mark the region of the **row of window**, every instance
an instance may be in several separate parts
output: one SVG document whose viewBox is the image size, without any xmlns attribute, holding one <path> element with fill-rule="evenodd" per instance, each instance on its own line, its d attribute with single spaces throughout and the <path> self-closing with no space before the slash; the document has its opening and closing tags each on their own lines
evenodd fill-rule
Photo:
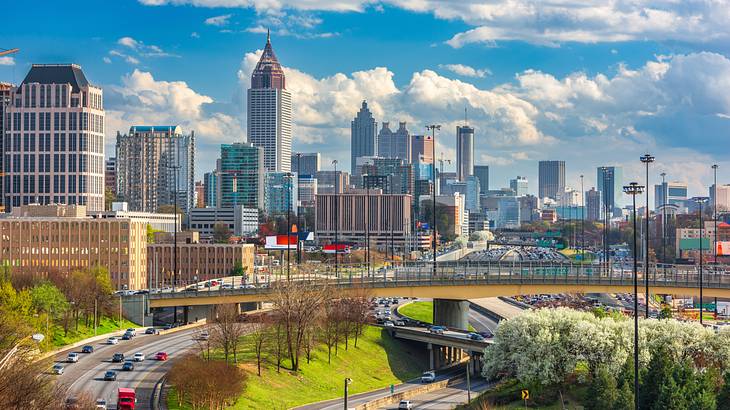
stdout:
<svg viewBox="0 0 730 410">
<path fill-rule="evenodd" d="M 51 151 L 51 143 L 52 141 L 53 151 L 69 151 L 73 152 L 78 151 L 90 152 L 104 154 L 104 145 L 103 136 L 91 134 L 61 133 L 23 133 L 21 138 L 21 133 L 15 133 L 4 139 L 4 150 L 6 153 L 12 151 L 23 151 L 27 152 L 40 151 Z M 36 146 L 36 136 L 38 144 Z"/>
<path fill-rule="evenodd" d="M 94 132 L 104 133 L 104 116 L 86 112 L 54 112 L 52 117 L 50 112 L 15 112 L 6 114 L 7 124 L 4 125 L 6 130 L 21 131 L 21 124 L 24 131 L 49 131 L 52 129 L 57 131 L 76 130 L 86 131 L 90 130 Z"/>
<path fill-rule="evenodd" d="M 103 100 L 101 94 L 82 92 L 80 93 L 81 101 L 79 101 L 79 95 L 74 95 L 69 92 L 70 85 L 66 84 L 26 84 L 15 91 L 15 107 L 20 108 L 24 107 L 29 108 L 73 107 L 86 106 L 96 109 L 103 110 Z"/>
</svg>

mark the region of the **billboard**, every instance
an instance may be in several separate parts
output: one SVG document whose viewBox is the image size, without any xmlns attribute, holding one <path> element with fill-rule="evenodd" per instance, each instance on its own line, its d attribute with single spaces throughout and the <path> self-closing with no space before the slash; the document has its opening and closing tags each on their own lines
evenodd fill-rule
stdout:
<svg viewBox="0 0 730 410">
<path fill-rule="evenodd" d="M 718 256 L 730 256 L 730 241 L 718 241 L 716 244 L 716 251 Z"/>
<path fill-rule="evenodd" d="M 285 249 L 296 250 L 297 248 L 297 235 L 293 235 L 289 236 L 285 235 L 277 235 L 273 236 L 266 236 L 265 249 L 270 250 L 287 250 Z"/>
<path fill-rule="evenodd" d="M 332 254 L 337 253 L 341 254 L 346 253 L 344 254 L 350 253 L 350 248 L 348 245 L 342 244 L 328 244 L 330 245 L 325 245 L 323 248 L 323 253 L 328 254 Z"/>
</svg>

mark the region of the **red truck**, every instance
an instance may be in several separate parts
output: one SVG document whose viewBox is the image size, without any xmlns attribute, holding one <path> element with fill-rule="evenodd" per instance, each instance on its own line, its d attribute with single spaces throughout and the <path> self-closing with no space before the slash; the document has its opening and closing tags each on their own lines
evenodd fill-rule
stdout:
<svg viewBox="0 0 730 410">
<path fill-rule="evenodd" d="M 118 388 L 118 393 L 117 410 L 134 410 L 136 405 L 136 394 L 134 389 L 130 388 Z"/>
</svg>

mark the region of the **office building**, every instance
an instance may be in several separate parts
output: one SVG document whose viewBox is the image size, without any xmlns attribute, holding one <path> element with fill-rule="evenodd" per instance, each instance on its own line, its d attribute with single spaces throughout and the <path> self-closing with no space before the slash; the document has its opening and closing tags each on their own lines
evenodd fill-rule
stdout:
<svg viewBox="0 0 730 410">
<path fill-rule="evenodd" d="M 481 192 L 485 192 L 489 190 L 489 166 L 485 165 L 474 165 L 474 175 L 479 179 L 480 183 Z"/>
<path fill-rule="evenodd" d="M 603 213 L 602 208 L 601 191 L 596 190 L 594 186 L 590 190 L 585 192 L 586 210 L 585 218 L 589 221 L 597 221 L 602 220 Z"/>
<path fill-rule="evenodd" d="M 219 173 L 216 169 L 215 171 L 205 173 L 203 178 L 204 192 L 204 207 L 215 207 L 218 205 L 219 187 Z"/>
<path fill-rule="evenodd" d="M 195 136 L 193 131 L 186 135 L 180 126 L 132 126 L 126 135 L 117 132 L 116 143 L 117 173 L 117 199 L 128 203 L 131 211 L 156 212 L 163 206 L 177 205 L 182 212 L 186 212 L 195 206 L 194 197 Z"/>
<path fill-rule="evenodd" d="M 235 236 L 250 236 L 258 233 L 259 223 L 259 211 L 255 208 L 248 208 L 242 205 L 237 205 L 236 207 L 218 208 L 213 207 L 192 209 L 188 215 L 188 229 L 199 232 L 201 240 L 211 240 L 213 237 L 215 225 L 220 223 L 226 225 Z"/>
<path fill-rule="evenodd" d="M 315 204 L 316 195 L 318 192 L 318 181 L 313 175 L 299 175 L 297 179 L 298 183 L 298 195 L 299 207 L 304 208 L 312 208 Z"/>
<path fill-rule="evenodd" d="M 205 207 L 205 187 L 203 181 L 196 181 L 195 184 L 195 196 L 194 194 L 195 206 L 197 208 L 201 208 Z"/>
<path fill-rule="evenodd" d="M 372 114 L 367 105 L 367 101 L 363 101 L 360 109 L 356 116 L 351 123 L 351 175 L 355 175 L 356 158 L 366 156 L 376 156 L 378 151 L 377 128 L 377 124 Z"/>
<path fill-rule="evenodd" d="M 439 232 L 439 237 L 455 238 L 464 234 L 468 234 L 469 226 L 469 212 L 466 208 L 465 203 L 465 195 L 461 193 L 455 193 L 447 195 L 436 195 L 437 210 L 440 215 L 445 215 L 447 218 L 449 230 L 444 232 Z M 432 198 L 427 196 L 423 196 L 419 198 L 421 207 L 430 207 L 432 202 Z"/>
<path fill-rule="evenodd" d="M 134 221 L 141 221 L 147 224 L 153 229 L 157 231 L 173 233 L 176 230 L 181 231 L 182 216 L 180 214 L 168 213 L 160 213 L 140 212 L 130 211 L 126 202 L 112 202 L 109 210 L 101 211 L 88 211 L 86 215 L 98 218 L 112 219 L 110 218 L 126 219 Z"/>
<path fill-rule="evenodd" d="M 80 66 L 71 64 L 59 65 L 43 65 L 33 64 L 21 85 L 10 90 L 10 103 L 5 105 L 3 149 L 3 203 L 6 212 L 15 207 L 28 204 L 72 204 L 85 205 L 90 211 L 104 210 L 104 110 L 102 89 L 89 83 Z"/>
<path fill-rule="evenodd" d="M 597 168 L 597 189 L 602 193 L 601 197 L 602 201 L 602 206 L 605 213 L 607 208 L 611 216 L 619 216 L 622 214 L 621 207 L 622 209 L 623 183 L 622 168 L 617 166 L 604 166 Z"/>
<path fill-rule="evenodd" d="M 219 175 L 218 179 L 219 185 L 218 189 L 220 193 L 217 207 L 229 208 L 241 205 L 248 208 L 264 209 L 264 195 L 265 173 L 264 169 L 265 155 L 264 150 L 249 143 L 221 144 L 221 151 Z"/>
<path fill-rule="evenodd" d="M 247 141 L 255 146 L 264 149 L 264 167 L 266 171 L 277 172 L 289 172 L 291 167 L 292 119 L 292 104 L 291 95 L 286 89 L 285 74 L 272 48 L 269 35 L 267 35 L 267 41 L 262 55 L 251 76 L 251 86 L 247 94 L 247 119 L 248 123 L 247 132 Z"/>
<path fill-rule="evenodd" d="M 581 193 L 568 187 L 566 187 L 563 191 L 558 193 L 557 198 L 556 196 L 555 201 L 559 206 L 568 207 L 572 207 L 581 206 Z"/>
<path fill-rule="evenodd" d="M 469 176 L 474 175 L 474 128 L 466 125 L 456 127 L 456 162 L 457 178 L 459 181 L 463 181 Z"/>
<path fill-rule="evenodd" d="M 521 208 L 519 198 L 512 196 L 508 196 L 499 198 L 496 224 L 496 228 L 501 229 L 519 229 L 521 221 L 520 214 Z"/>
<path fill-rule="evenodd" d="M 316 152 L 317 153 L 294 153 L 291 157 L 291 166 L 292 172 L 296 173 L 299 175 L 315 175 L 320 170 L 321 162 L 320 153 Z"/>
<path fill-rule="evenodd" d="M 116 166 L 116 157 L 111 157 L 105 161 L 105 172 L 104 176 L 105 186 L 105 191 L 111 192 L 114 196 L 116 198 L 117 189 L 116 178 L 117 171 Z"/>
<path fill-rule="evenodd" d="M 406 122 L 400 122 L 399 127 L 395 132 L 391 131 L 388 122 L 383 122 L 381 130 L 378 134 L 377 141 L 378 156 L 384 158 L 397 158 L 405 160 L 406 164 L 412 162 L 411 147 L 412 149 L 410 134 L 406 127 Z"/>
<path fill-rule="evenodd" d="M 318 194 L 324 194 L 343 193 L 350 185 L 350 175 L 345 171 L 340 170 L 336 171 L 322 170 L 316 174 Z"/>
<path fill-rule="evenodd" d="M 730 211 L 730 185 L 725 184 L 723 185 L 718 185 L 717 190 L 717 212 L 725 212 Z M 715 186 L 714 184 L 710 188 L 709 196 L 710 198 L 709 203 L 710 207 L 715 205 Z"/>
<path fill-rule="evenodd" d="M 148 275 L 148 281 L 153 288 L 160 288 L 169 284 L 170 273 L 173 269 L 173 257 L 177 255 L 178 280 L 184 283 L 191 283 L 230 276 L 236 267 L 243 267 L 245 279 L 250 282 L 255 282 L 254 273 L 254 266 L 255 250 L 253 244 L 223 244 L 201 243 L 178 243 L 176 251 L 174 243 L 155 243 L 147 245 L 147 256 L 146 263 Z"/>
<path fill-rule="evenodd" d="M 687 201 L 688 197 L 688 187 L 686 183 L 682 182 L 662 182 L 664 183 L 654 185 L 655 195 L 655 210 L 666 204 L 675 205 L 680 209 L 686 210 L 688 207 Z"/>
<path fill-rule="evenodd" d="M 11 102 L 10 94 L 13 88 L 13 84 L 2 82 L 0 82 L 0 148 L 5 149 L 5 145 L 4 141 L 5 137 L 5 126 L 6 108 Z M 5 212 L 4 204 L 2 199 L 5 191 L 4 188 L 4 182 L 5 178 L 0 175 L 0 212 Z M 0 174 L 5 170 L 4 161 L 5 157 L 4 153 L 0 153 Z"/>
<path fill-rule="evenodd" d="M 414 191 L 414 181 L 413 166 L 403 159 L 397 158 L 383 158 L 377 157 L 360 167 L 362 174 L 363 181 L 368 180 L 367 185 L 371 188 L 381 188 L 386 193 L 412 194 Z M 365 183 L 358 185 L 364 187 Z"/>
<path fill-rule="evenodd" d="M 539 161 L 538 190 L 538 198 L 542 199 L 548 197 L 546 198 L 556 199 L 559 192 L 563 192 L 565 188 L 565 162 L 555 160 L 551 161 Z"/>
<path fill-rule="evenodd" d="M 520 197 L 528 194 L 528 181 L 526 177 L 517 176 L 515 179 L 510 179 L 510 188 L 514 191 L 516 196 Z"/>
<path fill-rule="evenodd" d="M 108 269 L 113 289 L 147 289 L 146 255 L 147 237 L 147 220 L 125 217 L 96 218 L 87 215 L 87 208 L 82 205 L 39 205 L 33 204 L 13 208 L 13 213 L 0 218 L 0 259 L 7 262 L 11 271 L 17 270 L 29 275 L 46 276 L 50 271 L 65 272 L 91 268 L 98 265 Z"/>
<path fill-rule="evenodd" d="M 366 246 L 366 230 L 370 241 L 370 246 L 383 249 L 390 246 L 392 241 L 396 250 L 401 251 L 408 248 L 411 242 L 412 224 L 411 214 L 412 206 L 412 196 L 402 194 L 384 194 L 379 190 L 371 190 L 368 194 L 363 190 L 341 194 L 317 194 L 316 199 L 316 236 L 321 243 L 334 243 L 336 230 L 338 243 L 353 243 L 362 246 Z M 336 218 L 336 209 L 340 215 Z"/>
<path fill-rule="evenodd" d="M 265 212 L 269 215 L 284 215 L 290 211 L 294 216 L 298 211 L 297 205 L 298 203 L 298 179 L 296 174 L 287 172 L 266 172 L 265 189 Z"/>
<path fill-rule="evenodd" d="M 411 150 L 412 162 L 414 163 L 433 164 L 433 138 L 429 135 L 411 135 L 411 142 L 412 145 Z"/>
</svg>

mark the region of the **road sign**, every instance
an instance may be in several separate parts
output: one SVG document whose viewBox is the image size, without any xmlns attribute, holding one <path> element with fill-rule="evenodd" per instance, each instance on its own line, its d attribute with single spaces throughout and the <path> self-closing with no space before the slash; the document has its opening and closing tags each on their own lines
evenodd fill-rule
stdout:
<svg viewBox="0 0 730 410">
<path fill-rule="evenodd" d="M 391 395 L 394 394 L 394 384 L 391 384 L 390 387 L 390 391 Z"/>
<path fill-rule="evenodd" d="M 527 389 L 523 389 L 522 391 L 521 389 L 521 394 L 522 400 L 529 400 L 529 391 Z"/>
</svg>

